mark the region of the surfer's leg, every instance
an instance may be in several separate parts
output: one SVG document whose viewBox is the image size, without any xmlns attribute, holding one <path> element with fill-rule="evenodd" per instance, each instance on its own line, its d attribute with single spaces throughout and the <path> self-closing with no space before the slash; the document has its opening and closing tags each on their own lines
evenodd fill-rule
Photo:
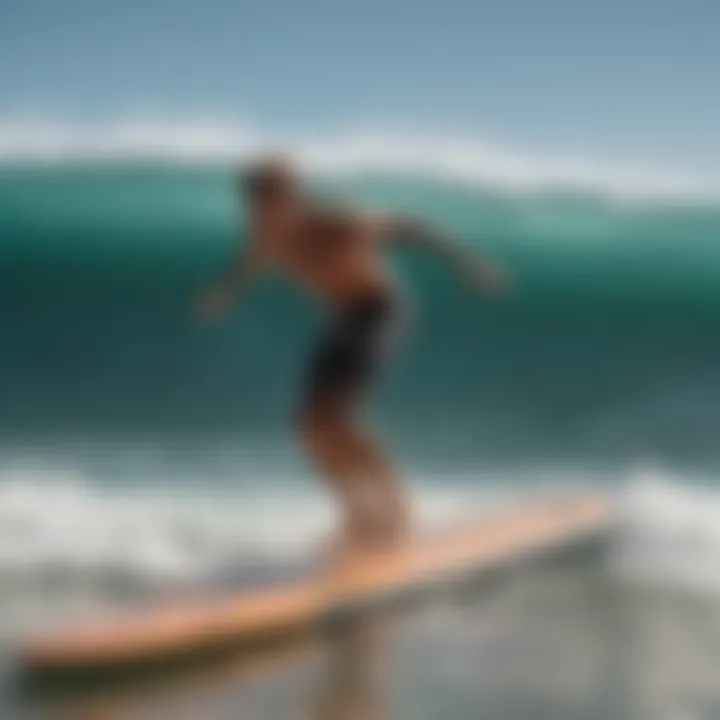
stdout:
<svg viewBox="0 0 720 720">
<path fill-rule="evenodd" d="M 384 540 L 400 535 L 407 513 L 401 486 L 392 464 L 377 444 L 368 437 L 361 427 L 360 412 L 368 382 L 376 369 L 383 353 L 388 320 L 395 309 L 391 303 L 372 301 L 353 308 L 344 315 L 319 346 L 312 361 L 305 396 L 300 415 L 300 433 L 310 456 L 339 499 L 345 511 L 345 536 L 351 543 Z"/>
<path fill-rule="evenodd" d="M 408 526 L 408 504 L 399 478 L 390 460 L 375 442 L 360 429 L 356 411 L 357 401 L 354 397 L 333 398 L 306 410 L 301 417 L 301 433 L 306 449 L 323 477 L 335 493 L 344 511 L 344 540 L 352 546 L 384 543 L 400 540 Z"/>
<path fill-rule="evenodd" d="M 392 541 L 399 540 L 407 529 L 409 510 L 408 503 L 403 484 L 393 462 L 377 441 L 370 436 L 361 425 L 359 402 L 348 410 L 337 427 L 343 438 L 347 453 L 358 459 L 361 471 L 354 479 L 354 491 L 358 498 L 357 503 L 367 508 L 365 515 L 369 531 L 383 541 Z"/>
<path fill-rule="evenodd" d="M 402 482 L 391 461 L 375 441 L 352 428 L 350 442 L 354 444 L 358 453 L 364 456 L 366 471 L 363 477 L 358 478 L 358 493 L 370 492 L 375 499 L 376 509 L 370 510 L 368 530 L 383 544 L 395 544 L 404 540 L 409 530 L 410 519 L 409 504 Z"/>
</svg>

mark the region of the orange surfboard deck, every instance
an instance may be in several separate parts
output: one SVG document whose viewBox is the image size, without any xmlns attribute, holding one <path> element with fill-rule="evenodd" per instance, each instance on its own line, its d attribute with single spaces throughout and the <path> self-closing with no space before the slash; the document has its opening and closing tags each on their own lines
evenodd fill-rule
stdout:
<svg viewBox="0 0 720 720">
<path fill-rule="evenodd" d="M 332 577 L 320 577 L 214 599 L 142 612 L 118 619 L 62 629 L 26 639 L 19 648 L 22 667 L 29 671 L 75 670 L 124 667 L 156 660 L 166 660 L 232 642 L 248 641 L 313 631 L 338 614 L 360 613 L 367 604 L 391 600 L 404 592 L 508 564 L 548 550 L 571 546 L 587 538 L 603 534 L 609 522 L 609 503 L 602 497 L 588 495 L 563 500 L 535 501 L 486 514 L 476 521 L 417 541 L 401 550 L 366 558 Z"/>
</svg>

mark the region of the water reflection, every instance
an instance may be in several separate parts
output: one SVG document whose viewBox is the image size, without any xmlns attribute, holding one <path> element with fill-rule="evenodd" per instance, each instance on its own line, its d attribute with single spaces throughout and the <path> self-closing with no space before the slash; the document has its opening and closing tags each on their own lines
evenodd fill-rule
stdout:
<svg viewBox="0 0 720 720">
<path fill-rule="evenodd" d="M 328 647 L 328 665 L 317 691 L 317 696 L 311 714 L 312 720 L 385 720 L 389 718 L 386 698 L 387 684 L 390 679 L 388 658 L 390 634 L 387 619 L 380 616 L 362 618 L 337 629 Z"/>
<path fill-rule="evenodd" d="M 720 708 L 720 598 L 619 582 L 607 574 L 599 562 L 585 560 L 518 570 L 489 584 L 452 589 L 413 612 L 378 614 L 336 627 L 325 638 L 252 656 L 233 657 L 211 667 L 195 668 L 163 679 L 151 678 L 122 687 L 85 689 L 80 695 L 27 698 L 21 717 L 28 720 L 436 720 L 678 720 L 718 720 Z"/>
</svg>

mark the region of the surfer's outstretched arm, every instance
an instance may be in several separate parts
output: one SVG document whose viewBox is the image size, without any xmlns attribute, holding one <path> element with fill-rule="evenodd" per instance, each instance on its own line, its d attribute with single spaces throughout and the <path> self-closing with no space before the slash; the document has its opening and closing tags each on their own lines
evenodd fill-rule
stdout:
<svg viewBox="0 0 720 720">
<path fill-rule="evenodd" d="M 420 219 L 409 217 L 388 217 L 380 220 L 380 233 L 385 243 L 400 245 L 414 245 L 425 249 L 440 257 L 452 267 L 460 277 L 466 280 L 474 287 L 493 293 L 504 289 L 506 282 L 505 274 L 494 264 L 476 253 L 464 249 L 459 244 L 433 225 Z"/>
<path fill-rule="evenodd" d="M 207 322 L 217 321 L 228 311 L 232 304 L 238 302 L 261 272 L 264 266 L 258 244 L 250 241 L 246 246 L 240 247 L 229 269 L 211 286 L 201 293 L 198 304 L 198 308 L 201 319 Z"/>
</svg>

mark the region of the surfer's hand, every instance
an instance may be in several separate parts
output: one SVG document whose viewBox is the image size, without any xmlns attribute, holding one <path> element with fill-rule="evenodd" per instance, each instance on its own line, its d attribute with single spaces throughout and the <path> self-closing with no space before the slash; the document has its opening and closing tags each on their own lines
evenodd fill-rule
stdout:
<svg viewBox="0 0 720 720">
<path fill-rule="evenodd" d="M 219 321 L 228 312 L 233 300 L 233 294 L 224 285 L 218 285 L 209 288 L 200 293 L 197 299 L 196 308 L 197 317 L 202 322 L 206 324 L 211 324 Z"/>
</svg>

